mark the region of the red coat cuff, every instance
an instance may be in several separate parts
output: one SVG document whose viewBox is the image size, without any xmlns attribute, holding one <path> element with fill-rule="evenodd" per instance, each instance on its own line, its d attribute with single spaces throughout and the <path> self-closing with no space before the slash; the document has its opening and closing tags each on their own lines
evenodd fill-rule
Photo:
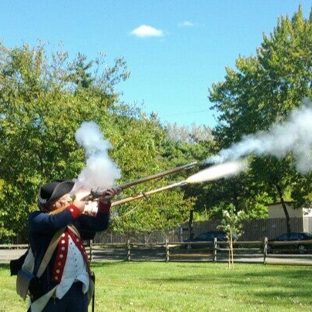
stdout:
<svg viewBox="0 0 312 312">
<path fill-rule="evenodd" d="M 75 219 L 79 217 L 82 213 L 75 205 L 71 204 L 65 209 L 67 210 L 71 213 L 73 218 Z"/>
<path fill-rule="evenodd" d="M 101 202 L 99 202 L 98 207 L 98 211 L 102 213 L 108 213 L 110 212 L 111 204 L 110 202 L 106 204 L 105 204 Z"/>
</svg>

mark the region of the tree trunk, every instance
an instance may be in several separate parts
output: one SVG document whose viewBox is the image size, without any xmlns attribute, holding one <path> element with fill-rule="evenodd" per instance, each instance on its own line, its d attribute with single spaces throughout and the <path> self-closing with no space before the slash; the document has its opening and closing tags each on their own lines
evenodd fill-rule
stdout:
<svg viewBox="0 0 312 312">
<path fill-rule="evenodd" d="M 194 235 L 193 230 L 193 221 L 194 211 L 192 210 L 190 210 L 190 213 L 188 225 L 189 235 L 189 239 L 192 239 Z"/>
<path fill-rule="evenodd" d="M 287 231 L 288 233 L 291 232 L 290 218 L 289 215 L 286 205 L 285 201 L 284 200 L 282 191 L 280 186 L 277 182 L 276 186 L 277 190 L 280 200 L 285 216 L 286 220 Z"/>
</svg>

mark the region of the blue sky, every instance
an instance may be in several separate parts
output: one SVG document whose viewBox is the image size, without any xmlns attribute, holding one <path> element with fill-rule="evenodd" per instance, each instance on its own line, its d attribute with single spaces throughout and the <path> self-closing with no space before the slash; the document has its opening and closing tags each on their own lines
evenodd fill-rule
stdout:
<svg viewBox="0 0 312 312">
<path fill-rule="evenodd" d="M 121 100 L 130 104 L 135 103 L 148 113 L 155 112 L 162 122 L 176 123 L 181 126 L 202 125 L 212 127 L 216 124 L 214 114 L 208 99 L 208 89 L 215 83 L 224 80 L 226 66 L 235 67 L 235 61 L 239 55 L 251 56 L 261 44 L 263 33 L 270 34 L 277 24 L 278 17 L 282 15 L 292 16 L 301 3 L 306 19 L 312 7 L 310 0 L 161 0 L 74 0 L 2 0 L 0 6 L 0 38 L 5 46 L 11 48 L 20 46 L 24 43 L 36 46 L 39 38 L 42 42 L 49 42 L 50 47 L 57 51 L 60 41 L 73 59 L 78 53 L 85 54 L 89 60 L 95 59 L 101 51 L 107 54 L 107 63 L 112 65 L 115 58 L 124 57 L 131 73 L 130 78 L 118 85 L 118 90 L 123 92 Z"/>
</svg>

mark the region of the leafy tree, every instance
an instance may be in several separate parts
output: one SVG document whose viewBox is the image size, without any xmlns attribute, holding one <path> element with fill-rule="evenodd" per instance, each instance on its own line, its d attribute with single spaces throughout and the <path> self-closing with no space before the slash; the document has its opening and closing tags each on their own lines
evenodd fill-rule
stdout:
<svg viewBox="0 0 312 312">
<path fill-rule="evenodd" d="M 136 107 L 131 108 L 133 109 L 118 112 L 113 118 L 113 123 L 117 130 L 117 136 L 111 156 L 118 160 L 118 164 L 122 170 L 122 177 L 118 183 L 123 183 L 132 181 L 164 171 L 168 169 L 177 167 L 185 164 L 184 160 L 172 161 L 167 158 L 163 153 L 164 146 L 166 145 L 167 139 L 166 133 L 155 116 L 148 118 Z M 153 230 L 166 230 L 176 225 L 185 220 L 185 212 L 188 212 L 190 208 L 190 203 L 184 200 L 184 194 L 182 189 L 172 189 L 171 191 L 167 191 L 150 196 L 147 200 L 145 199 L 133 201 L 113 208 L 114 221 L 111 229 L 132 236 L 144 233 L 147 235 Z M 123 195 L 124 198 L 135 196 L 136 194 L 160 188 L 178 181 L 183 172 L 182 172 L 146 182 L 124 190 Z"/>
<path fill-rule="evenodd" d="M 226 233 L 229 241 L 229 249 L 228 268 L 233 270 L 234 266 L 234 255 L 233 238 L 235 237 L 237 238 L 243 234 L 242 230 L 243 226 L 243 221 L 245 217 L 244 211 L 240 210 L 237 213 L 233 204 L 229 204 L 227 208 L 223 209 L 223 217 L 221 221 L 221 225 L 218 227 L 221 229 Z"/>
<path fill-rule="evenodd" d="M 87 57 L 86 56 L 79 53 L 77 59 L 74 63 L 72 68 L 68 68 L 70 69 L 68 70 L 73 72 L 68 75 L 68 81 L 74 82 L 77 86 L 77 87 L 86 88 L 84 89 L 92 88 L 93 84 L 95 80 L 92 76 L 92 73 L 86 71 L 92 69 L 93 63 L 94 62 L 89 62 L 85 64 Z"/>
<path fill-rule="evenodd" d="M 257 50 L 257 55 L 246 58 L 240 56 L 236 61 L 236 69 L 226 68 L 227 74 L 224 82 L 213 84 L 209 98 L 218 114 L 218 124 L 213 133 L 216 141 L 222 149 L 227 148 L 232 144 L 241 140 L 244 135 L 255 133 L 261 130 L 268 130 L 273 122 L 282 122 L 293 109 L 301 105 L 303 98 L 312 97 L 311 83 L 312 79 L 312 59 L 311 55 L 312 39 L 312 9 L 308 20 L 304 19 L 301 6 L 292 18 L 282 16 L 278 20 L 277 26 L 270 36 L 264 35 L 262 44 Z M 294 184 L 302 186 L 302 177 L 292 169 L 294 165 L 294 158 L 289 155 L 286 161 L 268 157 L 255 161 L 252 167 L 252 176 L 257 178 L 254 181 L 262 192 L 274 200 L 278 198 L 282 203 L 285 196 L 296 197 Z M 307 183 L 308 176 L 303 180 Z M 307 184 L 311 185 L 310 179 Z"/>
<path fill-rule="evenodd" d="M 30 211 L 37 209 L 35 199 L 40 185 L 50 180 L 77 177 L 85 165 L 85 151 L 75 143 L 74 134 L 83 121 L 95 121 L 113 146 L 110 155 L 121 169 L 122 177 L 118 183 L 127 182 L 183 164 L 186 159 L 171 155 L 167 157 L 168 138 L 166 133 L 154 114 L 150 116 L 143 113 L 140 108 L 118 102 L 119 94 L 114 91 L 114 86 L 129 76 L 124 59 L 116 59 L 114 66 L 105 66 L 104 58 L 89 62 L 85 56 L 78 54 L 77 58 L 70 62 L 67 52 L 55 52 L 49 58 L 42 45 L 31 49 L 27 44 L 20 48 L 8 49 L 0 44 L 0 102 L 1 106 L 0 117 L 0 136 L 2 143 L 0 154 L 1 167 L 0 172 L 0 203 L 3 207 L 0 214 L 0 238 L 17 234 L 25 240 L 26 220 Z M 185 200 L 183 189 L 175 189 L 144 202 L 141 209 L 133 209 L 137 203 L 131 203 L 115 207 L 113 212 L 119 221 L 114 223 L 113 230 L 130 234 L 136 231 L 147 232 L 153 229 L 167 229 L 185 219 L 185 214 L 192 208 L 192 200 Z M 155 186 L 159 187 L 171 183 L 173 178 L 180 179 L 181 173 L 152 182 L 156 185 L 139 185 L 124 192 L 126 196 Z"/>
<path fill-rule="evenodd" d="M 23 234 L 28 213 L 37 208 L 34 200 L 37 196 L 38 186 L 45 182 L 54 179 L 76 177 L 84 165 L 84 151 L 80 150 L 74 140 L 74 134 L 83 120 L 93 120 L 102 125 L 109 119 L 109 110 L 117 110 L 116 101 L 117 94 L 114 93 L 112 88 L 117 75 L 123 79 L 127 77 L 126 67 L 120 61 L 115 64 L 115 71 L 96 77 L 92 83 L 93 90 L 92 95 L 88 90 L 76 92 L 81 86 L 76 84 L 77 76 L 71 81 L 70 69 L 73 65 L 66 65 L 68 58 L 67 53 L 58 52 L 52 55 L 52 61 L 51 65 L 42 45 L 31 49 L 27 44 L 20 48 L 8 49 L 0 44 L 0 85 L 1 89 L 0 98 L 0 135 L 2 144 L 0 154 L 1 167 L 0 172 L 2 197 L 0 198 L 2 210 L 0 221 L 1 226 L 0 235 Z"/>
<path fill-rule="evenodd" d="M 169 138 L 165 145 L 163 156 L 170 161 L 176 162 L 178 158 L 180 162 L 188 163 L 189 162 L 197 161 L 197 165 L 193 170 L 189 171 L 187 177 L 193 174 L 207 166 L 205 162 L 208 156 L 211 156 L 214 149 L 214 141 L 209 128 L 196 126 L 195 123 L 191 128 L 181 127 L 175 124 L 173 125 L 167 124 L 166 129 Z M 193 221 L 195 218 L 194 212 L 201 215 L 205 208 L 200 200 L 197 200 L 202 197 L 203 188 L 203 184 L 195 184 L 193 185 L 189 184 L 184 189 L 185 196 L 184 198 L 192 201 L 192 207 L 189 212 L 189 218 L 188 222 L 189 226 L 189 237 L 192 233 Z"/>
<path fill-rule="evenodd" d="M 212 141 L 213 139 L 212 132 L 210 128 L 202 125 L 196 125 L 194 122 L 190 127 L 184 126 L 180 126 L 175 123 L 173 124 L 167 123 L 165 128 L 168 134 L 169 139 L 174 140 L 172 141 L 178 142 L 197 143 L 205 141 Z"/>
<path fill-rule="evenodd" d="M 206 219 L 221 219 L 223 214 L 223 207 L 232 204 L 237 211 L 243 210 L 248 218 L 258 218 L 267 216 L 267 203 L 270 202 L 270 197 L 268 197 L 264 191 L 259 196 L 260 190 L 264 188 L 252 179 L 252 175 L 249 173 L 241 173 L 239 176 L 218 180 L 202 185 L 202 192 L 195 198 L 197 199 L 196 206 L 201 207 L 201 211 L 205 212 Z"/>
</svg>

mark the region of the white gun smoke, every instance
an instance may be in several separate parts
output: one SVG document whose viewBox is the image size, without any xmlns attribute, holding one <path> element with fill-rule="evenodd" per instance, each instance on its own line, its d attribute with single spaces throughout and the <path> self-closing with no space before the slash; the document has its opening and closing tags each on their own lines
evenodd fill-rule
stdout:
<svg viewBox="0 0 312 312">
<path fill-rule="evenodd" d="M 199 171 L 199 172 L 192 175 L 185 180 L 186 183 L 194 183 L 207 182 L 217 180 L 223 178 L 229 178 L 236 175 L 241 172 L 246 170 L 247 168 L 247 163 L 243 160 L 239 160 L 235 161 L 231 161 L 209 167 L 206 169 Z"/>
<path fill-rule="evenodd" d="M 120 178 L 121 173 L 116 163 L 112 161 L 108 154 L 108 150 L 112 148 L 111 143 L 105 139 L 103 134 L 98 126 L 95 122 L 91 121 L 89 122 L 83 122 L 78 130 L 76 131 L 75 136 L 76 142 L 85 149 L 86 161 L 86 166 L 79 175 L 75 183 L 75 190 L 80 189 L 105 189 L 113 186 L 116 179 Z"/>
<path fill-rule="evenodd" d="M 227 149 L 223 149 L 216 155 L 205 160 L 210 163 L 222 163 L 226 161 L 239 159 L 240 158 L 251 154 L 262 155 L 273 155 L 280 159 L 284 157 L 291 151 L 296 159 L 295 166 L 298 171 L 304 174 L 312 170 L 312 165 L 311 151 L 312 145 L 312 102 L 307 99 L 303 101 L 301 106 L 292 111 L 285 122 L 281 123 L 274 123 L 269 131 L 260 131 L 254 134 L 244 136 L 242 140 L 238 143 L 233 144 Z"/>
</svg>

